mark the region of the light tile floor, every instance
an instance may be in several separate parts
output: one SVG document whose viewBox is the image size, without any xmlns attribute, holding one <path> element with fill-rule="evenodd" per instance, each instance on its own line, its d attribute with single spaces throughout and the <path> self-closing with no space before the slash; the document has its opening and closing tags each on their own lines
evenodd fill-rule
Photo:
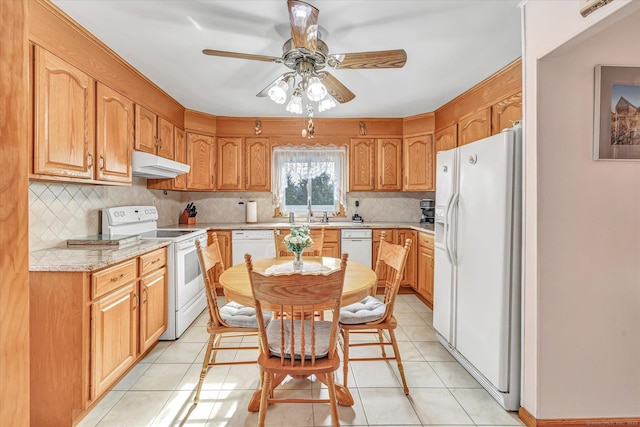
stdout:
<svg viewBox="0 0 640 427">
<path fill-rule="evenodd" d="M 355 400 L 354 407 L 339 407 L 340 423 L 345 426 L 487 426 L 524 425 L 514 412 L 504 411 L 494 400 L 437 341 L 432 325 L 432 311 L 412 295 L 399 295 L 395 311 L 399 324 L 397 334 L 410 394 L 404 396 L 395 362 L 354 362 L 350 364 L 348 385 Z M 160 426 L 213 427 L 256 426 L 258 414 L 247 412 L 248 401 L 258 386 L 258 368 L 253 365 L 222 366 L 211 369 L 207 375 L 199 404 L 190 412 L 208 336 L 206 329 L 207 315 L 206 310 L 178 341 L 162 341 L 136 366 L 130 371 L 80 423 L 80 427 Z M 266 418 L 267 426 L 295 427 L 332 425 L 328 404 L 274 404 L 269 407 Z M 298 396 L 327 396 L 327 389 L 317 381 L 290 379 L 281 386 L 279 393 Z M 244 351 L 234 357 L 255 357 L 255 353 Z M 353 355 L 374 348 L 351 349 Z M 341 369 L 338 374 L 339 383 L 343 375 Z"/>
</svg>

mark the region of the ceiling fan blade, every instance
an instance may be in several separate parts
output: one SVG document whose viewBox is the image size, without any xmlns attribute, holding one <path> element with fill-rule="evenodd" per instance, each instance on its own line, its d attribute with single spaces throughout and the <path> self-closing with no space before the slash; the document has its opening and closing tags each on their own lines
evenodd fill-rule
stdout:
<svg viewBox="0 0 640 427">
<path fill-rule="evenodd" d="M 407 58 L 406 52 L 402 49 L 393 50 L 337 54 L 329 55 L 328 62 L 329 66 L 339 69 L 365 69 L 388 68 L 401 68 L 405 65 Z"/>
<path fill-rule="evenodd" d="M 318 29 L 317 25 L 319 10 L 311 5 L 299 0 L 288 0 L 288 5 L 291 28 L 291 34 L 294 46 L 298 48 L 304 48 L 312 52 L 316 52 L 316 45 Z"/>
<path fill-rule="evenodd" d="M 345 103 L 350 101 L 355 98 L 355 95 L 338 80 L 334 76 L 327 72 L 319 73 L 322 82 L 331 96 L 337 101 L 341 103 Z"/>
<path fill-rule="evenodd" d="M 207 55 L 225 57 L 253 60 L 278 63 L 282 62 L 282 58 L 261 55 L 249 54 L 207 49 L 203 49 L 202 53 Z"/>
</svg>

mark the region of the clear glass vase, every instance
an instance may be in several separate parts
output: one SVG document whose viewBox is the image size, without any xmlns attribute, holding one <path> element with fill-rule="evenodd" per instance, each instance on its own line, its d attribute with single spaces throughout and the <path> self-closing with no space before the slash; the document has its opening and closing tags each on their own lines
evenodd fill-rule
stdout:
<svg viewBox="0 0 640 427">
<path fill-rule="evenodd" d="M 302 252 L 293 251 L 294 255 L 293 267 L 294 271 L 300 271 L 302 270 L 303 262 L 301 256 L 302 256 Z"/>
</svg>

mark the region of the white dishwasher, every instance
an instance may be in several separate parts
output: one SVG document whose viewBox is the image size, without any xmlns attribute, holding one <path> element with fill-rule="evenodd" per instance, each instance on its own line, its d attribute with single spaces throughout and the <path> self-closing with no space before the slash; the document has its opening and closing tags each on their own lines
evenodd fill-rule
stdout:
<svg viewBox="0 0 640 427">
<path fill-rule="evenodd" d="M 349 253 L 348 261 L 352 261 L 357 262 L 371 268 L 372 260 L 372 229 L 341 229 L 341 253 Z"/>
<path fill-rule="evenodd" d="M 272 229 L 266 230 L 246 230 L 232 230 L 232 261 L 233 265 L 245 262 L 244 257 L 245 253 L 250 253 L 253 259 L 275 257 L 275 248 L 274 233 Z"/>
</svg>

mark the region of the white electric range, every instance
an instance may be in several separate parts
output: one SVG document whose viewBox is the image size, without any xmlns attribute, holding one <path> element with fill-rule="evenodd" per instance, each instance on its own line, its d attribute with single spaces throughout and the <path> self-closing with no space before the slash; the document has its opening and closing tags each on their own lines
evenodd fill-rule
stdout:
<svg viewBox="0 0 640 427">
<path fill-rule="evenodd" d="M 118 236 L 139 235 L 141 239 L 152 240 L 172 240 L 167 250 L 168 298 L 168 325 L 167 330 L 159 339 L 164 340 L 174 340 L 180 337 L 188 327 L 207 307 L 204 283 L 196 252 L 195 241 L 199 240 L 202 246 L 207 246 L 207 233 L 205 229 L 180 229 L 166 228 L 158 229 L 157 225 L 158 217 L 158 212 L 155 206 L 122 206 L 102 209 L 102 235 L 112 238 Z"/>
</svg>

